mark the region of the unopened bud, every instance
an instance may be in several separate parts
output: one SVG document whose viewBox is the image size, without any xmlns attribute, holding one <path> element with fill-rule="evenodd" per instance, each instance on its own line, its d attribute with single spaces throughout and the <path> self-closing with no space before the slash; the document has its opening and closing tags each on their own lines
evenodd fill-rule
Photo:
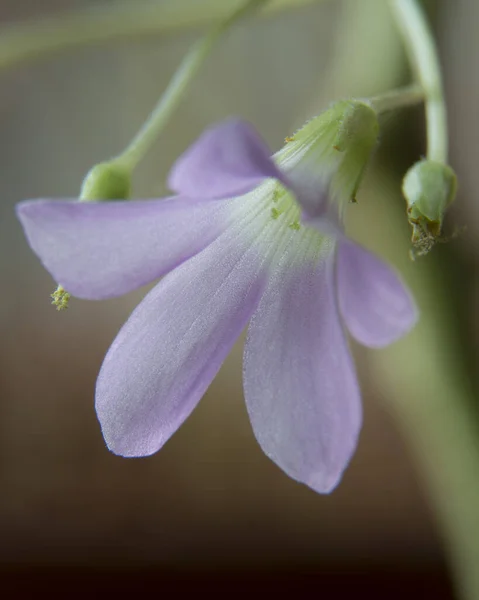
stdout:
<svg viewBox="0 0 479 600">
<path fill-rule="evenodd" d="M 406 199 L 408 219 L 413 229 L 412 242 L 415 249 L 415 254 L 420 255 L 426 254 L 441 237 L 444 215 L 449 205 L 454 201 L 457 188 L 457 179 L 453 170 L 445 164 L 429 160 L 422 160 L 414 165 L 407 173 L 403 181 L 403 193 Z"/>
<path fill-rule="evenodd" d="M 120 200 L 125 200 L 129 198 L 131 193 L 131 175 L 129 170 L 113 161 L 98 164 L 93 167 L 86 176 L 83 183 L 80 196 L 81 201 L 97 201 Z"/>
</svg>

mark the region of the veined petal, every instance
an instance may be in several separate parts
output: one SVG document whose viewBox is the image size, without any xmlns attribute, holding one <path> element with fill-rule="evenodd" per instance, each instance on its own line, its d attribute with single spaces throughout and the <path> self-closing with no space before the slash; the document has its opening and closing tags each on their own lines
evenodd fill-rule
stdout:
<svg viewBox="0 0 479 600">
<path fill-rule="evenodd" d="M 245 350 L 244 371 L 244 383 L 246 404 L 255 434 L 264 452 L 291 477 L 322 493 L 330 492 L 337 484 L 356 447 L 362 416 L 359 390 L 352 360 L 339 318 L 334 283 L 333 260 L 333 242 L 327 242 L 314 261 L 306 252 L 301 256 L 284 257 L 280 266 L 270 281 L 250 324 Z M 317 236 L 316 232 L 309 232 L 310 236 Z"/>
<path fill-rule="evenodd" d="M 283 175 L 271 158 L 269 149 L 251 125 L 243 121 L 234 119 L 227 121 L 204 132 L 176 162 L 171 170 L 168 182 L 170 189 L 180 194 L 196 198 L 224 198 L 241 195 L 251 190 L 267 178 L 275 178 L 282 181 Z"/>
<path fill-rule="evenodd" d="M 118 335 L 107 354 L 97 382 L 96 409 L 107 445 L 114 453 L 126 456 L 146 456 L 158 451 L 189 415 L 205 392 L 258 303 L 265 282 L 264 249 L 254 241 L 264 226 L 264 220 L 258 219 L 258 209 L 251 209 L 233 226 L 202 252 L 165 277 L 146 297 L 133 313 Z"/>
<path fill-rule="evenodd" d="M 163 275 L 204 248 L 228 226 L 230 211 L 228 203 L 202 202 L 178 198 L 125 202 L 89 202 L 38 200 L 20 203 L 17 207 L 17 214 L 23 226 L 30 245 L 54 279 L 76 297 L 91 299 L 103 299 L 120 295 L 137 288 Z"/>
<path fill-rule="evenodd" d="M 346 326 L 354 338 L 361 343 L 372 348 L 383 347 L 395 341 L 408 332 L 417 321 L 418 313 L 411 295 L 396 273 L 380 259 L 360 246 L 350 241 L 343 240 L 339 245 L 337 260 L 337 277 L 340 309 Z"/>
</svg>

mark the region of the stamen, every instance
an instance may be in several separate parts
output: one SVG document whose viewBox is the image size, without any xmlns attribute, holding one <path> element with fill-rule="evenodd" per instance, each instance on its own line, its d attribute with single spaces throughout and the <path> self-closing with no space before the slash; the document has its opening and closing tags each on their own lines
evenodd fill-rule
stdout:
<svg viewBox="0 0 479 600">
<path fill-rule="evenodd" d="M 68 308 L 69 301 L 72 295 L 66 291 L 63 286 L 59 284 L 56 289 L 51 295 L 52 300 L 52 304 L 56 306 L 57 310 L 60 311 L 64 310 Z"/>
<path fill-rule="evenodd" d="M 282 213 L 282 211 L 280 211 L 275 207 L 274 206 L 271 210 L 271 214 L 272 218 L 276 220 Z"/>
<path fill-rule="evenodd" d="M 274 190 L 273 195 L 273 202 L 277 203 L 280 200 L 288 193 L 286 189 L 283 187 L 279 185 L 277 185 Z"/>
</svg>

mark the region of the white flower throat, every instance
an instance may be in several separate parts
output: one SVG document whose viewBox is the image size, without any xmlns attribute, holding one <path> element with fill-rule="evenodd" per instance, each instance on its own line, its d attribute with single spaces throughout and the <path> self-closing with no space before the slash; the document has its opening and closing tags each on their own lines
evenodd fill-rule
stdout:
<svg viewBox="0 0 479 600">
<path fill-rule="evenodd" d="M 273 205 L 271 209 L 271 217 L 275 220 L 280 218 L 289 221 L 288 226 L 291 229 L 297 231 L 301 228 L 300 221 L 300 209 L 292 193 L 281 184 L 277 182 L 272 194 L 272 201 Z"/>
</svg>

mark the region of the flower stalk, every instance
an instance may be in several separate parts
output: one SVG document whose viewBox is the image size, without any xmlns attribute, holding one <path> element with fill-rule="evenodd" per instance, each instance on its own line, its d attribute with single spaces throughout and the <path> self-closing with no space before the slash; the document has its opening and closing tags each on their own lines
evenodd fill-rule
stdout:
<svg viewBox="0 0 479 600">
<path fill-rule="evenodd" d="M 84 181 L 80 195 L 80 199 L 84 201 L 120 200 L 129 198 L 131 190 L 131 177 L 135 168 L 152 147 L 186 92 L 190 84 L 222 35 L 241 19 L 268 4 L 269 0 L 247 0 L 237 9 L 216 25 L 202 38 L 194 44 L 184 58 L 157 104 L 148 118 L 125 150 L 111 160 L 94 166 L 87 175 Z"/>
<path fill-rule="evenodd" d="M 132 171 L 149 150 L 161 132 L 184 95 L 189 85 L 222 35 L 241 19 L 268 3 L 269 0 L 248 0 L 225 19 L 213 27 L 209 33 L 192 46 L 184 58 L 152 113 L 127 148 L 114 160 Z"/>
<path fill-rule="evenodd" d="M 390 0 L 390 5 L 397 21 L 398 26 L 408 53 L 410 62 L 415 72 L 417 79 L 424 91 L 427 128 L 427 159 L 447 164 L 448 151 L 447 115 L 440 66 L 434 39 L 423 12 L 417 0 Z"/>
</svg>

